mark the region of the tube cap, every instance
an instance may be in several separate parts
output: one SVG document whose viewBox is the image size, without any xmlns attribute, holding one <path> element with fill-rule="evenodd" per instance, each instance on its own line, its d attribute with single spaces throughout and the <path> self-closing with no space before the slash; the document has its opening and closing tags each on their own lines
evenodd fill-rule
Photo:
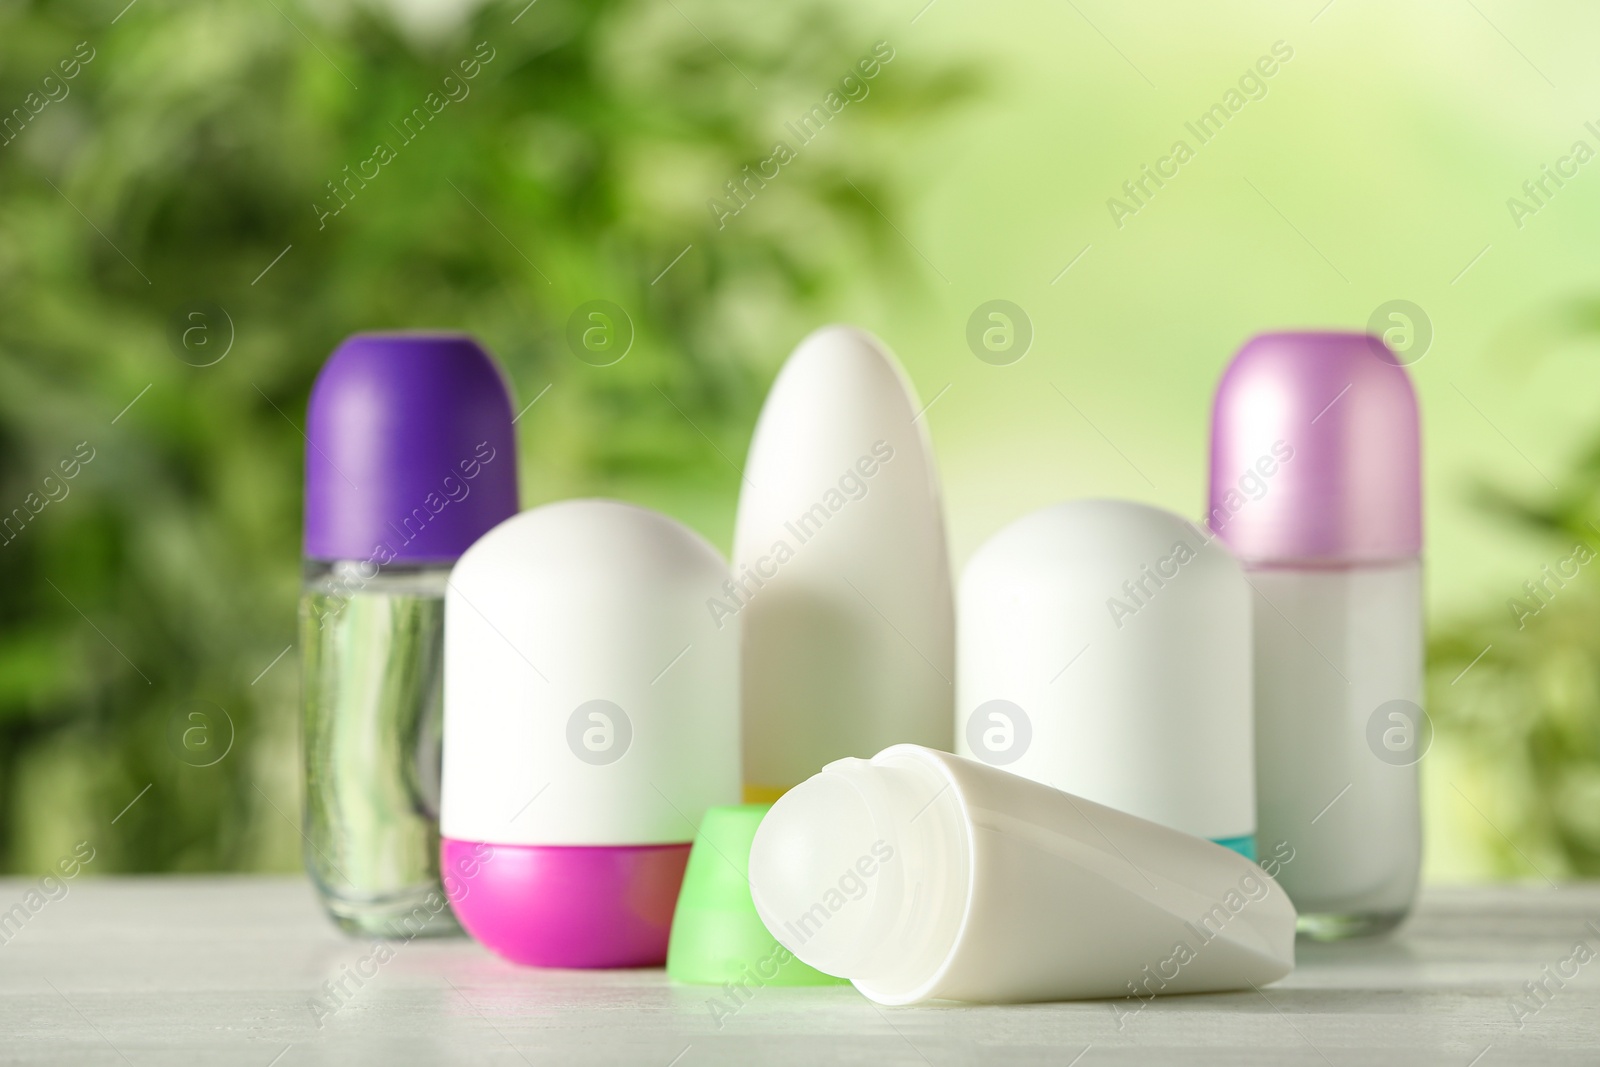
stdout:
<svg viewBox="0 0 1600 1067">
<path fill-rule="evenodd" d="M 1363 564 L 1413 558 L 1421 552 L 1422 534 L 1419 424 L 1415 393 L 1405 369 L 1379 338 L 1359 333 L 1301 332 L 1260 334 L 1245 345 L 1226 370 L 1218 386 L 1213 411 L 1208 524 L 1239 558 L 1249 563 Z"/>
<path fill-rule="evenodd" d="M 309 401 L 305 479 L 304 555 L 319 560 L 351 559 L 409 563 L 453 561 L 482 534 L 517 511 L 517 481 L 511 405 L 505 382 L 489 354 L 468 335 L 439 333 L 355 334 L 337 348 L 319 373 Z"/>
<path fill-rule="evenodd" d="M 767 931 L 755 909 L 747 879 L 750 848 L 757 827 L 771 805 L 753 804 L 711 808 L 706 812 L 690 855 L 673 921 L 667 956 L 667 974 L 679 982 L 714 985 L 753 980 L 761 985 L 793 986 L 843 983 L 848 980 L 825 975 L 797 959 Z"/>
</svg>

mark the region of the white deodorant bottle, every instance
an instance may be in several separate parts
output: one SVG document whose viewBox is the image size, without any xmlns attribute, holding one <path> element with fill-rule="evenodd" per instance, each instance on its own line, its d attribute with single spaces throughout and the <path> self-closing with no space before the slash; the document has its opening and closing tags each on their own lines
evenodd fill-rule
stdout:
<svg viewBox="0 0 1600 1067">
<path fill-rule="evenodd" d="M 939 998 L 989 1003 L 1085 998 L 1124 998 L 1131 1012 L 1155 994 L 1243 989 L 1277 980 L 1294 967 L 1295 909 L 1263 869 L 1228 849 L 975 761 L 914 745 L 895 745 L 869 760 L 849 758 L 834 762 L 778 800 L 756 831 L 748 864 L 752 897 L 764 925 L 796 957 L 825 973 L 846 977 L 877 1003 L 898 1005 Z"/>
<path fill-rule="evenodd" d="M 675 520 L 646 508 L 609 500 L 567 500 L 522 512 L 496 525 L 469 548 L 450 573 L 446 603 L 441 829 L 444 878 L 455 913 L 469 933 L 500 956 L 525 965 L 572 968 L 661 966 L 666 957 L 672 918 L 697 826 L 707 809 L 736 802 L 739 787 L 738 628 L 712 626 L 702 605 L 726 581 L 727 567 L 713 546 Z"/>
<path fill-rule="evenodd" d="M 817 330 L 800 342 L 772 385 L 751 441 L 738 508 L 731 580 L 707 606 L 715 627 L 742 627 L 743 764 L 746 800 L 766 803 L 840 756 L 868 756 L 899 741 L 949 748 L 954 660 L 953 596 L 938 481 L 930 445 L 911 384 L 887 347 L 863 330 L 836 324 Z"/>
<path fill-rule="evenodd" d="M 1333 938 L 1383 932 L 1400 923 L 1414 902 L 1420 865 L 1419 760 L 1426 750 L 1431 730 L 1422 709 L 1421 483 L 1418 407 L 1407 373 L 1379 338 L 1353 333 L 1308 332 L 1260 335 L 1238 352 L 1219 384 L 1213 412 L 1209 525 L 1243 562 L 1254 593 L 1258 810 L 1263 849 L 1285 842 L 1295 858 L 1279 874 L 1310 936 Z"/>
<path fill-rule="evenodd" d="M 1138 503 L 1089 499 L 1059 504 L 1026 515 L 997 533 L 976 552 L 963 572 L 959 600 L 959 654 L 955 751 L 1099 803 L 1214 841 L 1254 859 L 1256 826 L 1251 689 L 1250 595 L 1239 564 L 1203 530 L 1170 512 Z"/>
</svg>

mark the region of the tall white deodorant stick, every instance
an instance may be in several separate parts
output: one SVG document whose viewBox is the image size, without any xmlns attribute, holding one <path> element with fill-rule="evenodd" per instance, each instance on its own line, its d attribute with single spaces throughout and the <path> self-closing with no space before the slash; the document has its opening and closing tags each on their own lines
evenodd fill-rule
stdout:
<svg viewBox="0 0 1600 1067">
<path fill-rule="evenodd" d="M 707 607 L 717 626 L 743 626 L 744 771 L 747 800 L 768 802 L 836 758 L 868 755 L 899 741 L 949 749 L 954 649 L 952 590 L 938 479 L 913 390 L 892 354 L 868 332 L 837 324 L 804 338 L 779 373 L 762 410 L 749 451 L 738 510 L 731 581 Z"/>
<path fill-rule="evenodd" d="M 1231 850 L 981 763 L 918 746 L 896 745 L 872 758 L 838 760 L 778 800 L 757 829 L 749 856 L 752 901 L 769 932 L 799 959 L 825 973 L 845 977 L 877 1003 L 899 1005 L 931 999 L 1006 1002 L 1122 997 L 1119 1021 L 1158 994 L 1245 989 L 1277 980 L 1293 969 L 1296 916 L 1288 897 L 1262 869 Z"/>
<path fill-rule="evenodd" d="M 1415 393 L 1404 369 L 1379 338 L 1353 333 L 1309 332 L 1258 335 L 1237 354 L 1219 383 L 1213 413 L 1209 524 L 1245 564 L 1254 591 L 1258 800 L 1263 843 L 1286 842 L 1296 857 L 1280 878 L 1300 911 L 1302 928 L 1313 936 L 1331 938 L 1381 932 L 1399 924 L 1415 901 L 1420 862 L 1418 761 L 1426 751 L 1430 730 L 1422 708 L 1421 488 L 1419 422 Z"/>
<path fill-rule="evenodd" d="M 644 508 L 607 500 L 573 500 L 538 507 L 502 521 L 471 546 L 451 571 L 446 597 L 443 766 L 441 824 L 444 882 L 456 915 L 468 932 L 490 949 L 518 963 L 555 967 L 659 966 L 666 958 L 670 925 L 696 826 L 707 808 L 734 803 L 738 797 L 738 627 L 713 627 L 703 606 L 728 577 L 725 562 L 705 540 L 670 518 Z"/>
<path fill-rule="evenodd" d="M 1207 533 L 1171 512 L 1129 501 L 1089 500 L 1057 504 L 1022 517 L 992 537 L 968 560 L 959 596 L 959 649 L 956 752 L 1123 811 L 1216 842 L 1254 859 L 1256 826 L 1251 687 L 1250 595 L 1239 563 Z M 1283 857 L 1261 856 L 1268 868 Z"/>
</svg>

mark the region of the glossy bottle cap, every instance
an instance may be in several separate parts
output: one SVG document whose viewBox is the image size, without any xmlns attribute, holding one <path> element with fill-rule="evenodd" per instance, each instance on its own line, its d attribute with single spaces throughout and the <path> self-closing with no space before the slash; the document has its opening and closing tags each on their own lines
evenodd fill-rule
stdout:
<svg viewBox="0 0 1600 1067">
<path fill-rule="evenodd" d="M 666 957 L 674 907 L 690 852 L 689 844 L 595 847 L 505 845 L 445 838 L 441 842 L 441 868 L 453 910 L 461 925 L 473 938 L 505 959 L 527 966 L 585 969 L 660 966 Z"/>
<path fill-rule="evenodd" d="M 748 879 L 750 845 L 769 804 L 715 807 L 706 812 L 691 852 L 673 920 L 667 959 L 668 975 L 679 982 L 715 985 L 744 982 L 755 985 L 793 986 L 844 983 L 846 979 L 830 977 L 805 964 L 780 945 L 762 923 L 752 900 Z"/>
<path fill-rule="evenodd" d="M 355 334 L 338 347 L 318 374 L 309 401 L 305 477 L 304 554 L 309 559 L 413 563 L 454 561 L 481 535 L 517 511 L 517 479 L 511 403 L 503 377 L 489 354 L 470 336 L 444 333 Z"/>
<path fill-rule="evenodd" d="M 1404 368 L 1380 339 L 1355 332 L 1264 333 L 1248 342 L 1229 365 L 1218 386 L 1213 411 L 1208 525 L 1241 560 L 1254 564 L 1350 565 L 1393 561 L 1417 557 L 1422 545 L 1419 419 L 1415 392 Z"/>
</svg>

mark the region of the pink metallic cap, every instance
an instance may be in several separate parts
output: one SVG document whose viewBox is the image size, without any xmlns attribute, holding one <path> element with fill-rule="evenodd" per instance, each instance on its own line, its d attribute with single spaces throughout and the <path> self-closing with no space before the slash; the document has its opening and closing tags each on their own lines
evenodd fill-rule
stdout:
<svg viewBox="0 0 1600 1067">
<path fill-rule="evenodd" d="M 1250 340 L 1232 361 L 1219 383 L 1213 409 L 1208 525 L 1239 558 L 1248 563 L 1360 564 L 1405 559 L 1420 555 L 1422 544 L 1420 449 L 1417 399 L 1406 371 L 1380 339 L 1356 332 L 1265 333 Z"/>
<path fill-rule="evenodd" d="M 471 936 L 495 953 L 518 964 L 551 968 L 626 968 L 662 966 L 665 962 L 671 924 L 691 844 L 580 847 L 485 844 L 444 838 L 441 845 L 442 877 L 455 915 Z"/>
</svg>

